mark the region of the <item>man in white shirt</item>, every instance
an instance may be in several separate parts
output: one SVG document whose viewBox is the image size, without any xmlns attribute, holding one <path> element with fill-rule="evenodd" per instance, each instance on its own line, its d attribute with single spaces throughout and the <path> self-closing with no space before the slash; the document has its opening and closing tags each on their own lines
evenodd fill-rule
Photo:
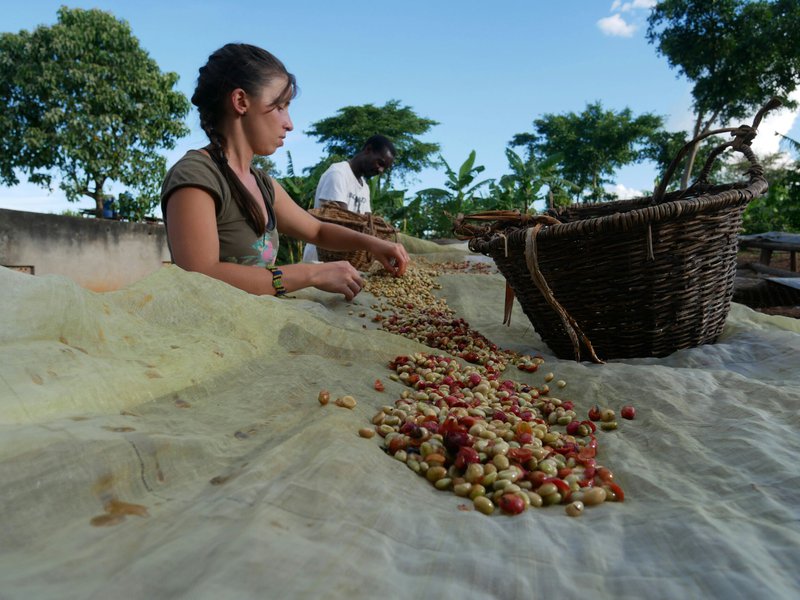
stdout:
<svg viewBox="0 0 800 600">
<path fill-rule="evenodd" d="M 373 176 L 382 174 L 392 166 L 396 154 L 395 147 L 389 139 L 382 135 L 374 135 L 366 141 L 361 151 L 349 160 L 335 163 L 329 167 L 321 177 L 316 190 L 314 207 L 319 208 L 326 202 L 333 202 L 350 211 L 362 214 L 371 213 L 369 185 L 366 180 Z M 318 261 L 316 246 L 306 243 L 303 255 L 303 262 Z"/>
</svg>

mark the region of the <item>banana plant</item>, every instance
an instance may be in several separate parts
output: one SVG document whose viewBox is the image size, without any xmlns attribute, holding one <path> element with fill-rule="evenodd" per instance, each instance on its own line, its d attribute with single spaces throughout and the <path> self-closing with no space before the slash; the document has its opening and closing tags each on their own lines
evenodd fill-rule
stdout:
<svg viewBox="0 0 800 600">
<path fill-rule="evenodd" d="M 782 138 L 780 143 L 784 143 L 787 145 L 796 153 L 800 153 L 800 142 L 788 136 L 781 134 L 777 134 Z"/>
<path fill-rule="evenodd" d="M 517 209 L 524 213 L 533 211 L 534 202 L 545 200 L 548 209 L 570 203 L 569 191 L 578 189 L 576 185 L 558 176 L 558 166 L 563 156 L 559 153 L 539 160 L 531 153 L 526 160 L 509 148 L 505 151 L 511 173 L 502 176 L 498 182 L 492 186 L 490 204 L 487 208 L 500 210 Z"/>
<path fill-rule="evenodd" d="M 370 203 L 372 212 L 387 219 L 397 226 L 400 219 L 399 214 L 403 208 L 404 204 L 406 189 L 397 190 L 391 189 L 391 185 L 388 176 L 385 180 L 382 175 L 370 178 L 368 181 L 370 192 Z"/>
<path fill-rule="evenodd" d="M 483 165 L 475 165 L 476 153 L 473 149 L 457 171 L 453 170 L 441 154 L 438 161 L 444 166 L 447 179 L 443 188 L 427 188 L 417 192 L 421 208 L 428 214 L 430 223 L 429 233 L 435 237 L 445 237 L 450 235 L 452 230 L 452 219 L 458 215 L 474 211 L 479 208 L 483 199 L 479 194 L 479 190 L 491 184 L 495 179 L 487 179 L 476 181 L 479 174 L 486 169 Z"/>
</svg>

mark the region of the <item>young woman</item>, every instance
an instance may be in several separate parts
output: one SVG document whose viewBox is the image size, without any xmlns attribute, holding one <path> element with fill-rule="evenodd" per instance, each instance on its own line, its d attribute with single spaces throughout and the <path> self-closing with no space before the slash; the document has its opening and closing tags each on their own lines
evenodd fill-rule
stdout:
<svg viewBox="0 0 800 600">
<path fill-rule="evenodd" d="M 279 232 L 331 250 L 366 249 L 397 277 L 405 272 L 409 258 L 403 246 L 317 220 L 297 205 L 277 182 L 251 165 L 254 155 L 273 155 L 293 126 L 287 108 L 297 92 L 295 79 L 278 59 L 263 49 L 245 44 L 228 44 L 213 53 L 200 71 L 192 102 L 198 108 L 201 125 L 211 142 L 204 149 L 188 151 L 168 172 L 162 187 L 161 203 L 173 261 L 183 269 L 202 273 L 254 294 L 280 295 L 309 286 L 341 295 L 350 300 L 359 293 L 364 283 L 359 273 L 346 261 L 318 264 L 297 264 L 275 267 Z"/>
</svg>

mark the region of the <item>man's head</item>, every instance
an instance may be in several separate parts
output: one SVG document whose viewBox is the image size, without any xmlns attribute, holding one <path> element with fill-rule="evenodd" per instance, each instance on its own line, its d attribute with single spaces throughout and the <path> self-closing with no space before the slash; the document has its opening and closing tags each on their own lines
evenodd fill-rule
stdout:
<svg viewBox="0 0 800 600">
<path fill-rule="evenodd" d="M 392 142 L 384 136 L 379 134 L 372 136 L 367 140 L 359 153 L 351 159 L 350 163 L 357 175 L 368 178 L 379 175 L 388 170 L 392 167 L 396 155 L 396 151 Z"/>
</svg>

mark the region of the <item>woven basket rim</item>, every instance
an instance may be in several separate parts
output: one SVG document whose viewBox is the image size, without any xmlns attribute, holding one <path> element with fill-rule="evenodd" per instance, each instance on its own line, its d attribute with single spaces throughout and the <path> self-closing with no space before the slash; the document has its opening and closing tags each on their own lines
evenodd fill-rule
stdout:
<svg viewBox="0 0 800 600">
<path fill-rule="evenodd" d="M 356 226 L 367 228 L 371 216 L 372 220 L 373 230 L 377 233 L 393 233 L 398 230 L 379 215 L 374 213 L 356 213 L 332 204 L 328 204 L 321 207 L 308 209 L 308 212 L 318 219 L 335 224 L 349 227 Z"/>
<path fill-rule="evenodd" d="M 622 212 L 544 226 L 538 231 L 537 239 L 582 237 L 588 234 L 601 234 L 625 231 L 679 218 L 685 218 L 704 213 L 745 204 L 768 189 L 767 180 L 761 176 L 755 176 L 748 182 L 708 186 L 695 191 L 699 193 L 690 197 L 682 197 L 692 190 L 677 191 L 666 195 L 671 200 Z M 489 253 L 482 248 L 500 240 L 505 244 L 505 237 L 510 241 L 514 238 L 524 236 L 529 226 L 522 226 L 511 233 L 504 236 L 499 232 L 492 232 L 483 236 L 473 237 L 470 242 L 472 249 L 479 252 Z M 618 206 L 622 209 L 643 204 L 651 201 L 652 195 L 635 199 L 615 201 L 591 205 L 575 204 L 568 207 L 577 210 L 610 205 Z"/>
</svg>

